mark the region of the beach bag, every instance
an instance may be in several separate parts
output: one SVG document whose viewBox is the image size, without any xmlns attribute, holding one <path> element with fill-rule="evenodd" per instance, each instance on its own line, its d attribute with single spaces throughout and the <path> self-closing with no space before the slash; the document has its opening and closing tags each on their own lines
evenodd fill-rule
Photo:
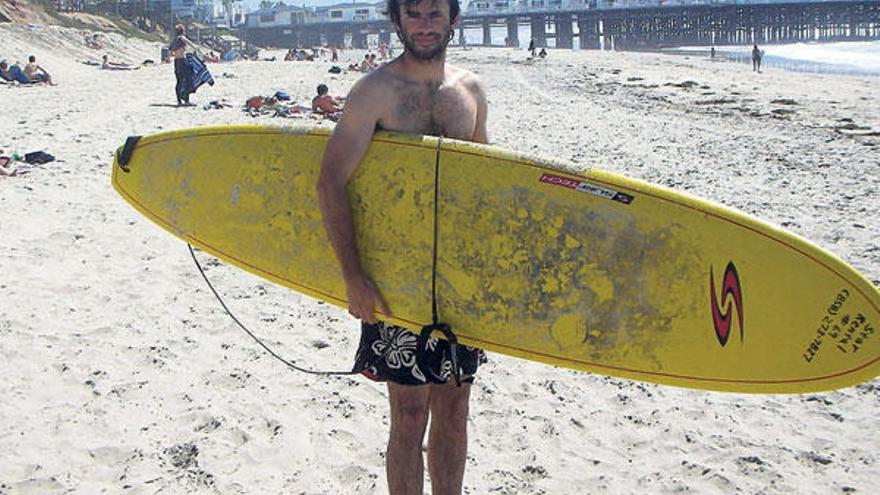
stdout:
<svg viewBox="0 0 880 495">
<path fill-rule="evenodd" d="M 55 157 L 43 151 L 38 151 L 25 154 L 24 159 L 25 162 L 31 164 L 41 164 L 51 162 L 55 160 Z"/>
</svg>

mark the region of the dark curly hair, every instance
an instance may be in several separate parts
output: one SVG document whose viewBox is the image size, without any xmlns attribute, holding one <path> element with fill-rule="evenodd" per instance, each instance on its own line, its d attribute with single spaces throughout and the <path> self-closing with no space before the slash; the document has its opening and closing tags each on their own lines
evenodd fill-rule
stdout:
<svg viewBox="0 0 880 495">
<path fill-rule="evenodd" d="M 414 5 L 426 0 L 387 0 L 385 14 L 390 18 L 391 22 L 397 26 L 400 26 L 400 8 L 401 2 L 405 5 Z M 460 4 L 459 0 L 448 0 L 450 11 L 450 20 L 454 19 L 460 14 Z"/>
</svg>

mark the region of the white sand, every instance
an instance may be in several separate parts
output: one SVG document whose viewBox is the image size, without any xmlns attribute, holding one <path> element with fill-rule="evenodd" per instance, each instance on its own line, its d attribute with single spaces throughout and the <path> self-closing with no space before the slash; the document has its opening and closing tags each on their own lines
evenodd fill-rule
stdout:
<svg viewBox="0 0 880 495">
<path fill-rule="evenodd" d="M 358 75 L 329 76 L 326 63 L 241 62 L 211 66 L 218 83 L 194 96 L 197 103 L 226 97 L 236 107 L 219 111 L 149 105 L 174 103 L 172 68 L 166 64 L 133 72 L 104 72 L 75 61 L 101 54 L 79 46 L 83 36 L 55 28 L 29 28 L 0 24 L 0 58 L 24 61 L 31 52 L 53 73 L 59 87 L 0 88 L 0 147 L 7 153 L 43 149 L 60 159 L 21 177 L 0 179 L 0 494 L 122 493 L 353 494 L 385 492 L 383 455 L 388 425 L 385 388 L 361 378 L 316 378 L 287 371 L 234 326 L 203 285 L 184 245 L 148 222 L 117 197 L 108 183 L 113 150 L 129 135 L 208 124 L 256 123 L 280 125 L 294 121 L 248 116 L 239 109 L 246 97 L 284 90 L 307 102 L 319 82 L 329 83 L 332 94 L 345 94 Z M 689 191 L 783 225 L 847 260 L 877 285 L 880 281 L 880 137 L 852 137 L 833 129 L 845 120 L 879 131 L 878 79 L 766 71 L 756 76 L 746 66 L 647 54 L 550 51 L 550 60 L 526 64 L 524 51 L 476 49 L 450 53 L 453 62 L 481 73 L 489 91 L 491 142 L 513 149 L 545 153 Z M 880 483 L 880 382 L 812 396 L 745 396 L 668 388 L 558 369 L 492 354 L 473 390 L 466 494 L 699 493 L 875 493 Z M 314 368 L 345 369 L 351 364 L 358 337 L 357 325 L 345 312 L 272 285 L 232 268 L 211 263 L 209 273 L 236 312 L 283 355 Z M 110 36 L 110 58 L 132 62 L 158 58 L 159 46 Z M 691 80 L 700 86 L 689 89 L 664 85 Z M 795 110 L 779 119 L 770 115 L 774 109 Z M 720 97 L 734 100 L 724 104 L 699 104 Z M 770 103 L 781 98 L 796 100 L 796 106 Z"/>
</svg>

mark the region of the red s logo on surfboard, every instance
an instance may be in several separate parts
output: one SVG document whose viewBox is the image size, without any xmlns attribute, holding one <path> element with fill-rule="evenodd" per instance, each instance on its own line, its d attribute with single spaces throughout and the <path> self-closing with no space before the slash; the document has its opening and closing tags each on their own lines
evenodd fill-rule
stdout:
<svg viewBox="0 0 880 495">
<path fill-rule="evenodd" d="M 728 298 L 732 299 L 732 306 L 736 308 L 741 342 L 743 338 L 743 315 L 742 292 L 737 270 L 732 260 L 726 267 L 721 284 L 721 305 L 716 297 L 716 291 L 713 271 L 710 266 L 710 286 L 711 308 L 714 327 L 718 340 L 722 347 L 726 345 L 729 337 L 732 322 L 731 305 Z"/>
</svg>

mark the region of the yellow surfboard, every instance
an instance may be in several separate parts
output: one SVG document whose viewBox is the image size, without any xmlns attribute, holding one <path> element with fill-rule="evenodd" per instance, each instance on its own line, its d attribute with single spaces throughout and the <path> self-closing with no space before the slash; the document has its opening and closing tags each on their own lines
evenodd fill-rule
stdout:
<svg viewBox="0 0 880 495">
<path fill-rule="evenodd" d="M 544 161 L 488 146 L 432 137 L 377 132 L 349 188 L 360 255 L 395 316 L 390 321 L 416 331 L 431 322 L 433 259 L 436 238 L 436 297 L 440 321 L 449 324 L 461 343 L 548 364 L 656 383 L 712 390 L 757 393 L 799 393 L 841 388 L 875 378 L 880 366 L 880 292 L 850 266 L 801 238 L 743 214 L 676 191 L 596 170 L 576 172 L 574 165 Z M 168 132 L 131 140 L 117 152 L 112 185 L 129 204 L 170 233 L 228 262 L 281 285 L 345 308 L 346 291 L 322 222 L 315 186 L 328 130 L 229 125 Z M 437 221 L 435 237 L 435 171 L 437 191 Z"/>
</svg>

